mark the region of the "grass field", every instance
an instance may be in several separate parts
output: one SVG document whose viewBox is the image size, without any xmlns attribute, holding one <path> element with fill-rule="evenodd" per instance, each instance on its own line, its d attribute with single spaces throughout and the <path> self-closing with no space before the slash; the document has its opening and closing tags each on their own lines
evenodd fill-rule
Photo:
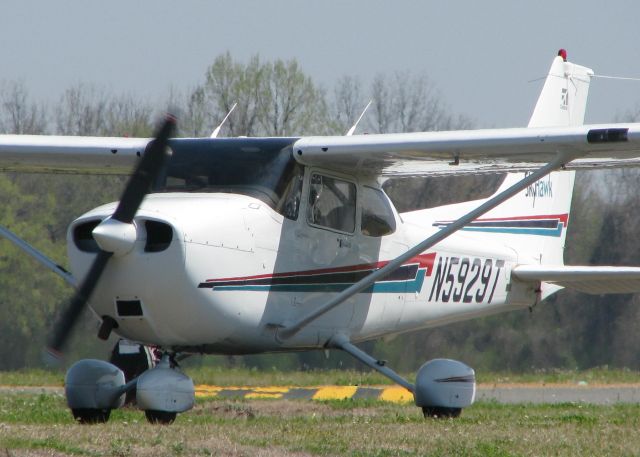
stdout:
<svg viewBox="0 0 640 457">
<path fill-rule="evenodd" d="M 436 455 L 497 456 L 526 455 L 637 455 L 640 449 L 640 405 L 622 405 L 602 407 L 575 404 L 508 406 L 491 403 L 479 403 L 465 410 L 461 418 L 444 420 L 424 419 L 419 409 L 413 406 L 369 401 L 336 401 L 326 402 L 267 400 L 199 400 L 193 411 L 180 415 L 172 426 L 148 425 L 140 411 L 132 409 L 114 411 L 108 424 L 85 426 L 75 424 L 66 408 L 63 397 L 58 395 L 5 394 L 0 400 L 0 455 L 14 456 L 75 455 L 98 456 L 281 456 L 334 455 L 357 456 L 413 456 Z"/>
<path fill-rule="evenodd" d="M 298 371 L 291 372 L 278 370 L 262 371 L 243 368 L 200 367 L 186 369 L 187 374 L 191 376 L 197 384 L 207 384 L 223 386 L 269 386 L 278 385 L 295 386 L 340 385 L 384 385 L 393 384 L 389 379 L 373 371 L 338 370 Z M 513 373 L 495 373 L 477 372 L 478 383 L 493 384 L 520 383 L 553 384 L 576 384 L 580 383 L 601 384 L 640 383 L 640 372 L 630 370 L 602 367 L 588 370 L 551 370 L 517 374 Z M 65 371 L 45 370 L 25 370 L 21 371 L 0 371 L 0 385 L 40 386 L 49 385 L 63 385 Z M 406 374 L 406 378 L 413 379 L 414 374 Z"/>
<path fill-rule="evenodd" d="M 313 455 L 382 456 L 463 455 L 469 456 L 554 455 L 640 455 L 640 405 L 597 406 L 578 404 L 544 405 L 502 405 L 495 403 L 480 402 L 465 410 L 461 418 L 453 420 L 425 420 L 419 409 L 410 404 L 393 404 L 370 400 L 317 401 L 198 399 L 195 409 L 180 416 L 172 426 L 148 425 L 142 412 L 132 409 L 114 410 L 108 424 L 85 426 L 75 424 L 61 394 L 2 393 L 0 397 L 0 457 L 9 456 L 81 455 L 86 456 L 135 456 L 139 455 L 196 456 L 222 455 L 229 456 L 309 456 Z M 389 384 L 388 380 L 374 373 L 354 371 L 266 372 L 247 369 L 193 368 L 187 370 L 197 383 L 255 386 L 281 385 L 296 386 Z M 500 384 L 522 382 L 538 384 L 604 384 L 637 383 L 640 378 L 639 372 L 602 368 L 586 371 L 554 371 L 515 375 L 506 373 L 480 374 L 479 382 Z M 0 384 L 25 386 L 62 385 L 64 372 L 31 370 L 24 372 L 0 372 Z"/>
</svg>

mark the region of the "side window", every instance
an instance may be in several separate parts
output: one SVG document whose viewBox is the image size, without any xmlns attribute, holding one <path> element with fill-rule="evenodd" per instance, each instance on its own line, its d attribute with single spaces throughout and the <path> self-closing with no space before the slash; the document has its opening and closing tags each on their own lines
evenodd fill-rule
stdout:
<svg viewBox="0 0 640 457">
<path fill-rule="evenodd" d="M 382 191 L 367 186 L 363 186 L 361 199 L 362 203 L 361 228 L 362 234 L 367 236 L 378 237 L 390 234 L 394 232 L 396 228 L 396 224 L 394 216 L 388 200 Z"/>
<path fill-rule="evenodd" d="M 329 177 L 314 173 L 311 177 L 308 211 L 307 215 L 309 223 L 341 231 L 352 233 L 355 229 L 356 188 L 355 184 L 335 178 Z"/>
</svg>

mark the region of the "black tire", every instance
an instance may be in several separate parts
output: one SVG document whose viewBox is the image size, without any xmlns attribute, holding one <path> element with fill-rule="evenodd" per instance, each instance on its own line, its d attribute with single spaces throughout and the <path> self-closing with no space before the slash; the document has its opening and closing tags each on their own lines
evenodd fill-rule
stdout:
<svg viewBox="0 0 640 457">
<path fill-rule="evenodd" d="M 460 416 L 462 409 L 460 408 L 438 407 L 422 407 L 423 414 L 425 418 L 445 419 L 452 418 L 456 418 Z"/>
<path fill-rule="evenodd" d="M 82 409 L 73 409 L 72 412 L 74 419 L 81 424 L 96 424 L 105 423 L 109 420 L 111 409 Z"/>
<path fill-rule="evenodd" d="M 146 410 L 145 415 L 149 423 L 154 424 L 168 425 L 174 422 L 176 418 L 177 414 L 176 412 L 171 412 L 155 410 Z"/>
</svg>

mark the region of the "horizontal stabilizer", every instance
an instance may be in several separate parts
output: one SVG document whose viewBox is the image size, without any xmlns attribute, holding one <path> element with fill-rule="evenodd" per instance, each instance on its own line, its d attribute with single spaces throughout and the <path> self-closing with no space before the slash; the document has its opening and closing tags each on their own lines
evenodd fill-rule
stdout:
<svg viewBox="0 0 640 457">
<path fill-rule="evenodd" d="M 529 282 L 535 281 L 552 283 L 566 288 L 573 289 L 590 294 L 631 293 L 640 293 L 640 267 L 587 266 L 522 265 L 515 267 L 512 271 L 512 276 L 519 280 Z"/>
</svg>

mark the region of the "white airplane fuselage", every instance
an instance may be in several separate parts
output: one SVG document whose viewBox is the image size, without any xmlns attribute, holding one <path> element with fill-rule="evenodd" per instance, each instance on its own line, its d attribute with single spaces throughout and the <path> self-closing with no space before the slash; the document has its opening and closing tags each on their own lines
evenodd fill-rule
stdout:
<svg viewBox="0 0 640 457">
<path fill-rule="evenodd" d="M 359 221 L 351 234 L 310 224 L 307 197 L 301 199 L 297 220 L 286 218 L 259 199 L 234 193 L 197 193 L 177 192 L 152 194 L 147 197 L 135 217 L 137 240 L 131 252 L 112 258 L 91 301 L 91 307 L 98 317 L 110 316 L 119 324 L 114 331 L 127 339 L 188 351 L 237 354 L 324 347 L 330 338 L 337 334 L 346 335 L 355 342 L 448 323 L 535 304 L 540 295 L 533 288 L 510 280 L 511 269 L 519 262 L 513 247 L 498 242 L 478 241 L 478 237 L 459 232 L 406 264 L 394 274 L 348 300 L 283 342 L 277 338 L 277 330 L 326 302 L 328 298 L 438 230 L 431 209 L 410 213 L 404 218 L 392 209 L 396 226 L 394 232 L 383 236 L 367 236 Z M 96 253 L 80 249 L 74 239 L 74 230 L 88 221 L 102 220 L 112 214 L 115 207 L 113 203 L 93 209 L 72 223 L 68 233 L 69 256 L 74 277 L 83 278 Z M 152 246 L 148 220 L 171 226 L 170 239 Z M 357 186 L 358 196 L 364 185 L 380 189 L 377 183 L 346 177 Z M 306 170 L 302 195 L 308 195 L 311 170 Z M 361 221 L 361 205 L 358 199 L 355 220 Z"/>
</svg>

